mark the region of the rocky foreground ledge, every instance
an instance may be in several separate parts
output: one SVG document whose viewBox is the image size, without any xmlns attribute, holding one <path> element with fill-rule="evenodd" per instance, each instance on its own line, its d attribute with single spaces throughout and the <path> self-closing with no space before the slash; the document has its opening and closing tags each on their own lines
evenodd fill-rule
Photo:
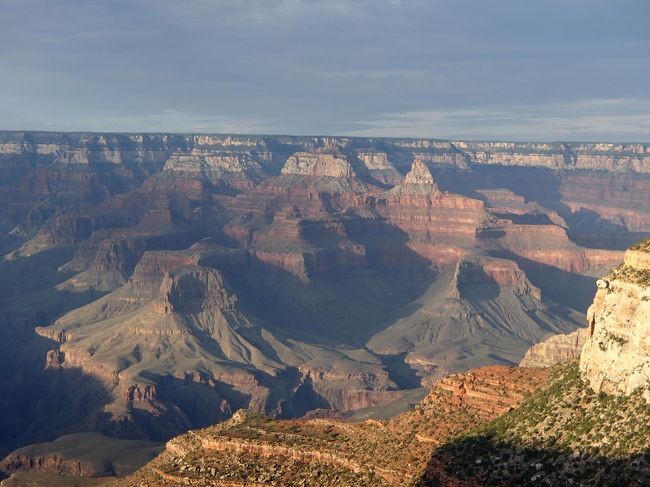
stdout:
<svg viewBox="0 0 650 487">
<path fill-rule="evenodd" d="M 427 464 L 432 449 L 462 431 L 476 426 L 518 406 L 526 397 L 547 383 L 549 371 L 492 366 L 444 378 L 435 385 L 431 392 L 414 410 L 387 421 L 369 420 L 358 423 L 349 423 L 328 419 L 296 420 L 274 420 L 242 410 L 238 412 L 229 420 L 209 428 L 193 431 L 171 440 L 162 454 L 134 475 L 114 481 L 110 485 L 116 487 L 198 485 L 223 486 L 254 486 L 261 485 L 296 486 L 312 485 L 363 486 L 398 486 L 414 484 Z"/>
</svg>

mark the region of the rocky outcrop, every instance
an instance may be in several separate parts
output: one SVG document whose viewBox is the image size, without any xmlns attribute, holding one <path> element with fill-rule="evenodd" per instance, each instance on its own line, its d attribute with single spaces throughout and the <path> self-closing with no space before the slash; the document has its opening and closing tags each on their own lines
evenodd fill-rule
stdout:
<svg viewBox="0 0 650 487">
<path fill-rule="evenodd" d="M 386 152 L 366 151 L 357 152 L 357 157 L 361 160 L 371 176 L 381 183 L 390 184 L 397 184 L 401 178 L 400 174 L 395 168 Z"/>
<path fill-rule="evenodd" d="M 476 285 L 487 284 L 492 284 L 503 287 L 511 288 L 513 292 L 521 296 L 531 296 L 538 300 L 542 299 L 541 290 L 531 284 L 526 275 L 516 263 L 512 261 L 501 259 L 474 257 L 468 257 L 458 262 L 450 286 L 449 297 L 460 299 L 466 297 L 465 290 Z"/>
<path fill-rule="evenodd" d="M 553 335 L 544 341 L 532 346 L 526 353 L 519 366 L 527 368 L 546 368 L 561 363 L 570 362 L 579 358 L 583 347 L 589 335 L 589 328 L 582 328 L 568 334 Z"/>
<path fill-rule="evenodd" d="M 281 172 L 282 175 L 322 176 L 347 179 L 352 177 L 354 173 L 352 167 L 344 156 L 336 154 L 299 152 L 288 158 Z"/>
<path fill-rule="evenodd" d="M 650 328 L 650 261 L 647 240 L 626 253 L 624 263 L 605 278 L 598 281 L 598 288 L 594 301 L 587 314 L 590 333 L 580 359 L 580 370 L 595 391 L 616 394 L 629 394 L 638 388 L 644 389 L 646 397 L 650 398 Z"/>
<path fill-rule="evenodd" d="M 531 372 L 525 370 L 503 367 L 494 366 L 486 367 L 465 373 L 452 375 L 439 380 L 433 387 L 451 393 L 450 402 L 455 405 L 468 407 L 483 415 L 496 416 L 513 409 L 520 404 L 527 395 L 540 388 L 548 379 L 548 374 Z M 427 403 L 426 398 L 423 404 Z"/>
<path fill-rule="evenodd" d="M 410 170 L 406 175 L 402 183 L 389 191 L 390 195 L 409 196 L 430 196 L 439 195 L 440 191 L 428 167 L 419 159 L 415 159 Z"/>
<path fill-rule="evenodd" d="M 435 182 L 431 173 L 425 164 L 421 160 L 417 159 L 413 163 L 411 170 L 407 174 L 404 179 L 403 183 L 407 185 L 423 184 L 424 185 L 435 186 Z"/>
<path fill-rule="evenodd" d="M 193 178 L 204 179 L 217 186 L 228 186 L 241 190 L 250 189 L 266 175 L 258 159 L 250 153 L 214 152 L 216 151 L 195 148 L 189 153 L 182 151 L 175 152 L 166 162 L 163 168 L 162 175 L 172 178 Z"/>
<path fill-rule="evenodd" d="M 47 352 L 46 357 L 45 368 L 56 368 L 61 367 L 64 360 L 64 354 L 58 350 L 51 350 Z M 61 341 L 65 339 L 63 335 L 57 337 L 55 336 L 49 337 L 53 339 L 59 339 L 55 341 Z"/>
</svg>

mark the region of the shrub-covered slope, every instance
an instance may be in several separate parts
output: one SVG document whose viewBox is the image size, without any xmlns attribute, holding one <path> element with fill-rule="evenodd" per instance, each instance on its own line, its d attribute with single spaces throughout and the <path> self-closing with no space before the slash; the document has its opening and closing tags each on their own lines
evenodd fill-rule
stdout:
<svg viewBox="0 0 650 487">
<path fill-rule="evenodd" d="M 618 485 L 625 486 L 650 484 L 650 407 L 639 392 L 626 397 L 594 393 L 580 376 L 577 362 L 554 368 L 554 378 L 548 387 L 537 392 L 518 408 L 474 429 L 464 433 L 435 451 L 420 485 L 548 485 L 582 485 L 589 486 Z M 461 483 L 453 484 L 452 479 Z"/>
</svg>

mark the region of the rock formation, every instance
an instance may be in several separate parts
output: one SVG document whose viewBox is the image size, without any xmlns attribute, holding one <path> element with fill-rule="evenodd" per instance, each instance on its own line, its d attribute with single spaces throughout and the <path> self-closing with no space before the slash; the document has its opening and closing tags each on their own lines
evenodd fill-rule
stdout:
<svg viewBox="0 0 650 487">
<path fill-rule="evenodd" d="M 519 365 L 520 367 L 533 368 L 546 368 L 561 363 L 571 362 L 579 358 L 584 345 L 589 335 L 589 330 L 585 327 L 568 334 L 561 334 L 553 335 L 528 349 Z"/>
<path fill-rule="evenodd" d="M 282 169 L 281 174 L 286 175 L 319 176 L 348 179 L 352 177 L 354 172 L 351 166 L 344 156 L 333 154 L 323 154 L 319 153 L 315 154 L 303 152 L 298 152 L 287 159 L 286 163 Z"/>
<path fill-rule="evenodd" d="M 650 385 L 650 344 L 648 343 L 650 318 L 650 241 L 645 240 L 626 252 L 624 263 L 605 278 L 598 281 L 598 288 L 594 301 L 587 314 L 589 329 L 589 337 L 582 353 L 580 361 L 580 369 L 595 391 L 618 394 L 629 394 L 639 388 L 649 391 Z"/>
<path fill-rule="evenodd" d="M 574 361 L 580 357 L 580 353 L 589 335 L 589 330 L 586 328 L 581 328 L 571 333 L 552 335 L 544 341 L 530 347 L 519 364 L 520 367 L 550 367 L 553 365 Z"/>
<path fill-rule="evenodd" d="M 580 358 L 581 373 L 595 391 L 613 394 L 629 394 L 641 389 L 647 397 L 650 386 L 650 348 L 645 344 L 647 332 L 646 325 L 650 308 L 645 305 L 650 299 L 650 240 L 643 240 L 625 252 L 623 263 L 604 278 L 596 281 L 597 292 L 587 312 L 587 327 L 568 334 L 554 335 L 529 349 L 520 364 L 521 367 L 546 367 Z"/>
<path fill-rule="evenodd" d="M 386 152 L 366 151 L 359 151 L 357 155 L 369 172 L 371 176 L 381 183 L 390 184 L 397 184 L 401 178 L 401 176 L 395 168 Z"/>
<path fill-rule="evenodd" d="M 61 342 L 60 351 L 48 354 L 48 366 L 79 369 L 99 378 L 112 393 L 112 403 L 108 408 L 123 431 L 163 438 L 178 429 L 205 424 L 224 418 L 239 407 L 248 407 L 259 412 L 276 415 L 296 415 L 320 405 L 346 411 L 393 400 L 395 384 L 391 382 L 380 361 L 361 350 L 346 352 L 330 347 L 317 347 L 268 330 L 243 311 L 221 272 L 202 263 L 242 269 L 246 264 L 226 249 L 205 243 L 185 251 L 146 252 L 128 282 L 113 292 L 86 306 L 64 315 L 54 326 L 36 329 L 40 334 Z M 144 434 L 131 414 L 138 410 L 166 422 L 166 432 L 155 428 Z M 213 405 L 202 408 L 186 405 L 183 415 L 178 411 L 183 387 L 205 397 Z"/>
<path fill-rule="evenodd" d="M 0 263 L 0 410 L 0 445 L 10 450 L 31 441 L 44 441 L 74 431 L 75 425 L 124 437 L 161 438 L 226 418 L 242 406 L 277 417 L 302 416 L 309 409 L 338 409 L 334 414 L 367 408 L 406 407 L 406 398 L 422 385 L 430 386 L 442 375 L 481 365 L 518 363 L 525 349 L 553 332 L 567 333 L 582 325 L 586 290 L 596 276 L 622 258 L 621 250 L 650 230 L 648 152 L 644 145 L 466 143 L 424 139 L 142 134 L 72 134 L 4 132 L 0 136 L 0 247 L 7 258 Z M 54 407 L 74 409 L 67 418 L 56 414 Z M 34 426 L 47 424 L 39 437 Z"/>
<path fill-rule="evenodd" d="M 413 163 L 411 168 L 404 178 L 403 182 L 389 192 L 396 195 L 431 196 L 437 195 L 440 191 L 429 169 L 420 159 L 416 159 Z"/>
<path fill-rule="evenodd" d="M 406 361 L 432 379 L 453 371 L 477 367 L 482 355 L 498 349 L 503 362 L 514 361 L 525 352 L 530 343 L 538 342 L 548 334 L 548 326 L 560 333 L 572 330 L 575 326 L 541 302 L 542 292 L 531 283 L 518 265 L 510 260 L 474 256 L 465 258 L 458 263 L 453 271 L 439 278 L 426 292 L 418 303 L 420 308 L 411 315 L 400 319 L 392 325 L 374 336 L 369 342 L 369 347 L 379 353 L 406 353 Z M 450 363 L 459 364 L 458 368 L 449 368 Z"/>
<path fill-rule="evenodd" d="M 244 482 L 262 484 L 275 482 L 284 485 L 398 486 L 410 484 L 417 479 L 429 458 L 432 447 L 443 443 L 463 429 L 480 424 L 518 406 L 526 395 L 545 385 L 548 380 L 547 371 L 515 369 L 503 367 L 489 367 L 441 380 L 415 409 L 389 420 L 369 420 L 351 423 L 328 419 L 273 421 L 243 410 L 235 414 L 230 420 L 206 429 L 192 432 L 169 441 L 164 452 L 152 462 L 131 476 L 114 482 L 114 486 L 133 486 L 145 483 L 166 486 L 195 483 L 239 485 Z"/>
</svg>

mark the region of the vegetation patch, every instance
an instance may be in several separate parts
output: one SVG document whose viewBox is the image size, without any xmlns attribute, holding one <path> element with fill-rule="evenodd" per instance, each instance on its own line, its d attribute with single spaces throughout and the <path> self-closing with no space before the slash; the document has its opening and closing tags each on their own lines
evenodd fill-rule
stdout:
<svg viewBox="0 0 650 487">
<path fill-rule="evenodd" d="M 607 279 L 612 280 L 618 280 L 634 284 L 645 286 L 650 286 L 650 270 L 646 269 L 638 269 L 634 267 L 622 264 L 611 272 Z"/>
<path fill-rule="evenodd" d="M 636 251 L 646 252 L 650 252 L 650 238 L 649 238 L 642 240 L 633 245 L 630 249 Z"/>
<path fill-rule="evenodd" d="M 650 408 L 639 391 L 628 398 L 594 393 L 580 376 L 577 362 L 553 368 L 553 381 L 548 387 L 534 394 L 517 409 L 463 434 L 437 449 L 423 479 L 423 485 L 434 485 L 444 476 L 460 479 L 471 479 L 487 485 L 650 485 Z"/>
</svg>

